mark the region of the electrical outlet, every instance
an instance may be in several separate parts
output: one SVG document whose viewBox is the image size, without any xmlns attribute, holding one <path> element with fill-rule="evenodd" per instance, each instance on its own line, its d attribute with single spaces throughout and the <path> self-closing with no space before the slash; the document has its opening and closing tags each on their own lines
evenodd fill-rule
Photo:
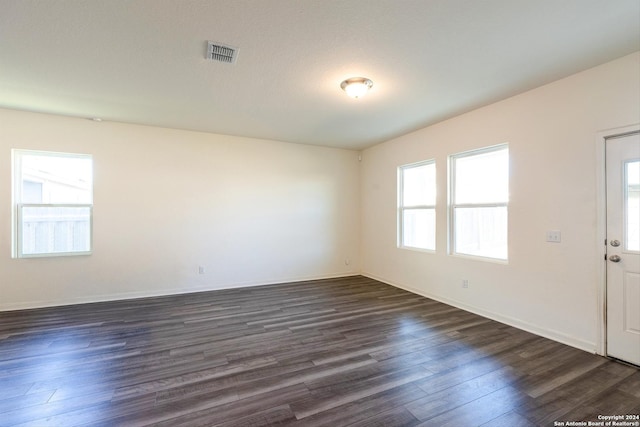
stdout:
<svg viewBox="0 0 640 427">
<path fill-rule="evenodd" d="M 561 241 L 561 232 L 557 230 L 551 230 L 546 232 L 546 241 L 549 242 L 556 243 L 560 243 Z"/>
<path fill-rule="evenodd" d="M 463 289 L 464 288 L 468 288 L 469 286 L 469 281 L 465 279 L 463 279 L 461 283 Z"/>
<path fill-rule="evenodd" d="M 345 258 L 344 263 L 346 265 L 350 265 L 351 262 L 349 258 Z"/>
<path fill-rule="evenodd" d="M 198 274 L 205 274 L 205 270 L 204 266 L 198 266 Z"/>
</svg>

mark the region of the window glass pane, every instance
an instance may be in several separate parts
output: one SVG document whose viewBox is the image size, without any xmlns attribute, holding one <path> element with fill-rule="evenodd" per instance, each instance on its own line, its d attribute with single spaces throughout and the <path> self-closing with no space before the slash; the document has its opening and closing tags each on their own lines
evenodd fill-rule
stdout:
<svg viewBox="0 0 640 427">
<path fill-rule="evenodd" d="M 403 167 L 403 206 L 431 206 L 435 205 L 436 194 L 435 179 L 435 163 L 431 163 L 418 166 L 408 167 Z"/>
<path fill-rule="evenodd" d="M 90 220 L 91 216 L 91 208 L 87 207 L 36 207 L 26 206 L 22 208 L 21 222 L 22 240 L 22 254 L 27 255 L 56 253 L 87 252 L 91 250 L 90 244 L 91 230 Z"/>
<path fill-rule="evenodd" d="M 626 194 L 626 222 L 625 226 L 626 230 L 626 249 L 632 251 L 640 251 L 640 160 L 626 163 L 626 185 L 627 189 Z"/>
<path fill-rule="evenodd" d="M 40 182 L 36 182 L 27 180 L 23 180 L 22 191 L 22 202 L 29 204 L 38 204 L 42 203 L 43 197 L 42 190 L 43 184 Z"/>
<path fill-rule="evenodd" d="M 507 228 L 508 220 L 506 207 L 481 207 L 477 208 L 454 208 L 454 218 L 455 252 L 461 254 L 465 254 L 506 260 L 508 255 L 507 246 Z"/>
<path fill-rule="evenodd" d="M 93 179 L 92 156 L 84 154 L 42 152 L 26 150 L 13 150 L 14 157 L 15 201 L 14 211 L 17 216 L 12 253 L 13 257 L 76 254 L 86 254 L 91 252 L 91 223 L 92 219 Z"/>
<path fill-rule="evenodd" d="M 22 203 L 37 203 L 52 204 L 75 203 L 88 204 L 92 202 L 92 162 L 90 156 L 71 156 L 65 155 L 32 153 L 34 154 L 22 154 L 21 159 L 22 185 L 23 197 Z"/>
<path fill-rule="evenodd" d="M 403 237 L 402 241 L 404 246 L 431 250 L 435 250 L 435 209 L 407 209 L 403 211 Z"/>
<path fill-rule="evenodd" d="M 454 157 L 455 176 L 454 203 L 459 204 L 488 203 L 508 203 L 509 161 L 507 147 L 497 150 L 466 156 Z"/>
</svg>

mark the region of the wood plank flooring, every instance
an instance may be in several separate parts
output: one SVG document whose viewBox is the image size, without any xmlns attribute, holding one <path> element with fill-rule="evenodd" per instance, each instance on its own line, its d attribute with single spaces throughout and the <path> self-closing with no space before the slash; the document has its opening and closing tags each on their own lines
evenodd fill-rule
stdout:
<svg viewBox="0 0 640 427">
<path fill-rule="evenodd" d="M 553 426 L 565 421 L 598 421 L 598 416 L 640 414 L 640 371 L 364 277 L 351 277 L 193 294 L 0 313 L 0 426 L 270 426 Z"/>
</svg>

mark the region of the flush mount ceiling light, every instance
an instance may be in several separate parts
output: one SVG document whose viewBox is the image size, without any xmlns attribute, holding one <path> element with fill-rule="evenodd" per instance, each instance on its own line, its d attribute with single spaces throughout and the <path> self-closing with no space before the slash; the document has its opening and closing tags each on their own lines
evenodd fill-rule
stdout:
<svg viewBox="0 0 640 427">
<path fill-rule="evenodd" d="M 362 77 L 354 77 L 343 81 L 340 86 L 346 93 L 349 96 L 357 99 L 363 96 L 372 88 L 373 82 L 369 79 Z"/>
</svg>

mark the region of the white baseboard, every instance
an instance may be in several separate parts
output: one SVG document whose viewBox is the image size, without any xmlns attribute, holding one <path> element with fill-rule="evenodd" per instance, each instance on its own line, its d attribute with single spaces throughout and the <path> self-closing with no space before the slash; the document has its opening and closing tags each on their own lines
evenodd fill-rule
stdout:
<svg viewBox="0 0 640 427">
<path fill-rule="evenodd" d="M 363 272 L 363 276 L 379 281 L 415 294 L 423 296 L 461 309 L 508 325 L 576 348 L 592 353 L 597 354 L 597 343 L 591 342 L 576 338 L 559 331 L 547 329 L 531 323 L 515 318 L 490 311 L 458 301 L 425 292 L 407 285 L 397 283 L 377 276 L 369 273 Z"/>
<path fill-rule="evenodd" d="M 265 286 L 277 284 L 325 279 L 358 276 L 360 272 L 351 272 L 341 274 L 317 276 L 292 277 L 270 281 L 252 282 L 240 282 L 222 285 L 223 286 L 208 286 L 193 288 L 178 288 L 159 290 L 150 290 L 98 295 L 87 296 L 83 297 L 63 298 L 54 300 L 40 301 L 32 301 L 16 303 L 0 304 L 0 312 L 61 306 L 80 304 L 143 298 L 164 296 L 185 294 L 219 290 L 241 288 L 257 286 Z"/>
</svg>

